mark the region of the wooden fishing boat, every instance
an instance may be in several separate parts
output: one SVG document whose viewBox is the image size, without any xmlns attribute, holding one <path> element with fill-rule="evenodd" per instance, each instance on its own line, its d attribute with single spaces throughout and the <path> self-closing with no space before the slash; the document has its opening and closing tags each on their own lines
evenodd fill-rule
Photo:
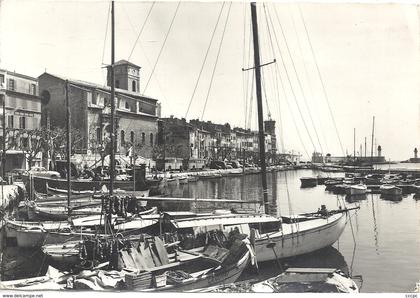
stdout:
<svg viewBox="0 0 420 298">
<path fill-rule="evenodd" d="M 353 195 L 362 195 L 366 193 L 367 191 L 367 186 L 364 184 L 358 184 L 356 185 L 352 185 L 349 187 L 350 193 L 348 194 Z"/>
<path fill-rule="evenodd" d="M 343 184 L 342 183 L 342 179 L 330 179 L 324 182 L 326 192 L 327 191 L 331 191 L 333 190 L 335 185 Z"/>
<path fill-rule="evenodd" d="M 68 219 L 69 215 L 75 217 L 93 215 L 97 214 L 101 214 L 101 208 L 100 204 L 82 205 L 77 207 L 57 206 L 40 206 L 35 203 L 31 207 L 35 217 L 40 220 L 62 221 Z"/>
<path fill-rule="evenodd" d="M 249 243 L 237 239 L 229 249 L 222 248 L 215 245 L 209 245 L 200 250 L 180 251 L 176 251 L 177 261 L 172 262 L 164 256 L 165 252 L 161 249 L 159 255 L 163 261 L 162 265 L 153 267 L 141 265 L 144 271 L 143 273 L 127 274 L 125 277 L 125 283 L 128 290 L 141 291 L 169 291 L 174 292 L 187 291 L 199 288 L 209 287 L 214 285 L 231 283 L 236 281 L 247 266 L 252 255 L 252 249 Z M 142 275 L 151 275 L 155 283 L 136 283 L 136 279 Z M 136 266 L 135 263 L 132 267 Z"/>
<path fill-rule="evenodd" d="M 340 270 L 333 268 L 288 268 L 285 272 L 279 275 L 254 284 L 250 290 L 255 293 L 310 293 L 359 293 L 359 288 L 355 282 L 347 275 Z"/>
<path fill-rule="evenodd" d="M 58 221 L 46 221 L 42 222 L 36 221 L 38 222 L 28 221 L 21 221 L 6 219 L 5 229 L 7 238 L 16 238 L 17 231 L 24 229 L 30 229 L 34 227 L 45 230 L 46 231 L 69 230 L 71 229 L 71 225 L 66 221 L 56 222 Z"/>
<path fill-rule="evenodd" d="M 380 186 L 380 190 L 382 195 L 388 195 L 395 196 L 402 195 L 402 189 L 394 185 L 389 184 L 385 184 Z"/>
<path fill-rule="evenodd" d="M 329 177 L 325 176 L 318 175 L 316 178 L 317 178 L 317 185 L 324 185 L 326 181 L 330 179 Z"/>
<path fill-rule="evenodd" d="M 324 209 L 318 213 L 303 214 L 296 216 L 277 218 L 269 215 L 261 214 L 229 214 L 225 215 L 193 218 L 175 219 L 164 222 L 165 224 L 169 222 L 178 233 L 178 235 L 191 235 L 196 236 L 200 231 L 217 230 L 223 231 L 224 235 L 236 230 L 244 234 L 251 235 L 251 231 L 255 230 L 255 252 L 258 261 L 270 261 L 279 258 L 285 258 L 299 255 L 311 252 L 331 245 L 336 242 L 342 233 L 345 227 L 347 218 L 347 212 L 351 209 L 333 211 L 329 212 Z M 170 229 L 170 226 L 164 226 Z"/>
<path fill-rule="evenodd" d="M 50 194 L 67 194 L 67 189 L 63 189 L 55 187 L 50 187 L 52 186 L 47 185 L 47 193 Z M 91 195 L 97 192 L 97 191 L 93 189 L 94 190 L 71 190 L 71 194 L 74 195 Z"/>
<path fill-rule="evenodd" d="M 350 185 L 346 184 L 336 184 L 338 185 L 334 185 L 333 189 L 333 193 L 336 194 L 347 194 L 347 189 L 349 189 Z"/>
<path fill-rule="evenodd" d="M 61 178 L 47 177 L 43 177 L 32 175 L 34 190 L 41 193 L 47 193 L 49 187 L 57 189 L 66 189 L 67 185 L 67 179 Z M 72 191 L 100 191 L 104 185 L 109 189 L 110 185 L 110 180 L 98 180 L 98 181 L 86 179 L 72 179 L 71 182 L 72 187 Z M 129 181 L 115 180 L 114 185 L 115 189 L 119 188 L 120 189 L 130 191 L 134 190 L 134 185 L 133 181 Z M 30 184 L 29 183 L 30 177 L 23 175 L 23 180 L 26 185 Z"/>
<path fill-rule="evenodd" d="M 16 239 L 18 247 L 27 248 L 31 248 L 40 247 L 46 244 L 58 244 L 63 243 L 67 241 L 80 239 L 83 235 L 94 236 L 94 233 L 82 233 L 71 231 L 67 231 L 67 229 L 59 229 L 55 231 L 50 230 L 46 230 L 39 226 L 35 226 L 30 228 L 16 230 Z"/>
<path fill-rule="evenodd" d="M 317 177 L 303 177 L 301 178 L 300 179 L 301 183 L 301 187 L 304 188 L 309 187 L 313 187 L 317 186 Z"/>
</svg>

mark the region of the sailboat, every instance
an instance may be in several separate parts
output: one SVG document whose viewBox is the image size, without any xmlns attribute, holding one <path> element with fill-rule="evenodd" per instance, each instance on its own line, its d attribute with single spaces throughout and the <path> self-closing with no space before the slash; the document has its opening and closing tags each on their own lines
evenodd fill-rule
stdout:
<svg viewBox="0 0 420 298">
<path fill-rule="evenodd" d="M 177 231 L 178 235 L 188 237 L 188 235 L 196 237 L 201 233 L 211 230 L 222 230 L 225 234 L 238 232 L 249 235 L 255 248 L 256 257 L 258 261 L 268 261 L 295 256 L 312 252 L 331 245 L 337 241 L 345 228 L 349 211 L 360 208 L 341 209 L 330 211 L 323 204 L 317 212 L 282 217 L 278 218 L 267 214 L 229 214 L 195 218 L 173 219 L 166 220 L 165 227 L 170 230 Z M 263 113 L 261 89 L 261 81 L 259 49 L 256 3 L 251 3 L 251 9 L 253 36 L 257 103 L 258 111 L 259 137 L 259 145 L 261 169 L 261 173 L 265 212 L 267 213 L 269 209 L 267 194 L 266 167 L 265 162 L 265 146 L 263 124 Z"/>
</svg>

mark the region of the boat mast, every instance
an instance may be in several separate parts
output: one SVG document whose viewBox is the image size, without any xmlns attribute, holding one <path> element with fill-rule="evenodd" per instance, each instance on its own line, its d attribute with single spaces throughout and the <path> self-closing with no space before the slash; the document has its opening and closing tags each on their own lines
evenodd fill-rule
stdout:
<svg viewBox="0 0 420 298">
<path fill-rule="evenodd" d="M 67 144 L 67 148 L 66 152 L 67 156 L 67 206 L 68 216 L 70 217 L 71 210 L 70 210 L 71 188 L 71 163 L 70 159 L 71 153 L 71 131 L 70 133 L 71 125 L 71 115 L 69 99 L 69 83 L 67 79 L 65 84 L 66 100 L 66 126 L 67 140 L 66 138 Z"/>
<path fill-rule="evenodd" d="M 251 1 L 251 10 L 252 26 L 253 36 L 254 58 L 254 63 L 256 83 L 256 91 L 258 114 L 259 140 L 259 145 L 262 182 L 264 205 L 265 212 L 267 215 L 269 210 L 268 205 L 268 195 L 266 171 L 265 146 L 263 119 L 262 92 L 261 94 L 261 75 L 260 68 L 261 66 L 260 61 L 259 50 L 258 27 L 257 18 L 256 3 Z"/>
<path fill-rule="evenodd" d="M 354 144 L 354 148 L 353 157 L 355 163 L 356 160 L 356 149 L 355 144 L 356 134 L 356 130 L 354 127 L 354 142 L 353 146 Z"/>
<path fill-rule="evenodd" d="M 111 120 L 110 127 L 110 137 L 111 141 L 110 148 L 110 183 L 109 194 L 112 195 L 114 186 L 115 162 L 115 122 L 114 118 L 115 110 L 115 96 L 114 75 L 115 53 L 115 25 L 114 14 L 115 16 L 114 9 L 114 0 L 111 3 L 111 63 L 110 67 L 111 73 L 110 77 L 111 85 L 111 109 L 110 122 Z"/>
<path fill-rule="evenodd" d="M 375 116 L 373 116 L 372 134 L 371 137 L 372 138 L 371 141 L 371 164 L 373 167 L 373 157 L 374 141 L 374 130 L 375 120 Z"/>
</svg>

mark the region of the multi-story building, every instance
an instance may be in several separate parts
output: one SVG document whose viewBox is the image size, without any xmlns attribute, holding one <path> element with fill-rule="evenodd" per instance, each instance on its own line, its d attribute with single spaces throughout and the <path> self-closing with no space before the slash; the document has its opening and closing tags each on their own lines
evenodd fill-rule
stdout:
<svg viewBox="0 0 420 298">
<path fill-rule="evenodd" d="M 28 136 L 28 131 L 34 130 L 40 128 L 41 118 L 41 102 L 38 93 L 38 83 L 37 79 L 23 74 L 0 69 L 0 102 L 1 114 L 5 114 L 5 119 L 1 123 L 2 128 L 0 131 L 0 145 L 3 149 L 3 138 L 5 137 L 5 172 L 9 171 L 14 168 L 20 168 L 27 169 L 31 166 L 36 166 L 40 165 L 41 159 L 41 153 L 36 154 L 32 160 L 32 165 L 28 164 L 27 153 L 32 141 Z M 6 132 L 6 136 L 3 135 L 3 125 L 5 125 Z M 3 112 L 3 102 L 5 107 Z"/>
<path fill-rule="evenodd" d="M 82 139 L 77 149 L 76 158 L 80 164 L 92 165 L 102 159 L 97 157 L 109 154 L 109 144 L 111 91 L 109 86 L 71 79 L 46 72 L 39 76 L 39 86 L 41 97 L 43 101 L 42 111 L 43 115 L 43 124 L 48 124 L 52 127 L 65 127 L 65 109 L 66 97 L 65 90 L 67 81 L 69 85 L 69 99 L 71 114 L 71 125 L 73 129 L 78 129 Z M 160 107 L 156 99 L 140 94 L 140 67 L 123 59 L 114 64 L 115 77 L 115 118 L 116 146 L 117 158 L 122 162 L 127 162 L 131 159 L 125 156 L 134 149 L 135 155 L 140 157 L 136 162 L 144 162 L 150 166 L 156 142 L 158 129 L 157 122 L 160 111 Z M 108 85 L 110 85 L 110 70 L 108 66 Z"/>
</svg>

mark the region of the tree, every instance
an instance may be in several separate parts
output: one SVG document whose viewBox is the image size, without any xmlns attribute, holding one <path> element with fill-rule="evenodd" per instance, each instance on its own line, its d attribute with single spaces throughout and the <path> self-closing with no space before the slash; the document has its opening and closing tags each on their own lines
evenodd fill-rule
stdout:
<svg viewBox="0 0 420 298">
<path fill-rule="evenodd" d="M 43 148 L 46 152 L 48 152 L 54 167 L 55 167 L 55 162 L 59 156 L 60 159 L 66 159 L 67 145 L 67 133 L 65 129 L 59 127 L 55 127 L 49 130 L 45 128 L 42 130 L 44 131 L 43 136 L 44 137 Z M 83 140 L 83 137 L 79 129 L 72 128 L 71 131 L 71 156 L 75 153 L 77 148 L 79 148 Z"/>
<path fill-rule="evenodd" d="M 30 170 L 32 167 L 35 159 L 38 155 L 45 147 L 47 140 L 47 133 L 46 129 L 39 128 L 37 129 L 23 129 L 19 130 L 16 134 L 16 140 L 20 140 L 19 146 L 23 153 L 27 161 Z"/>
</svg>

